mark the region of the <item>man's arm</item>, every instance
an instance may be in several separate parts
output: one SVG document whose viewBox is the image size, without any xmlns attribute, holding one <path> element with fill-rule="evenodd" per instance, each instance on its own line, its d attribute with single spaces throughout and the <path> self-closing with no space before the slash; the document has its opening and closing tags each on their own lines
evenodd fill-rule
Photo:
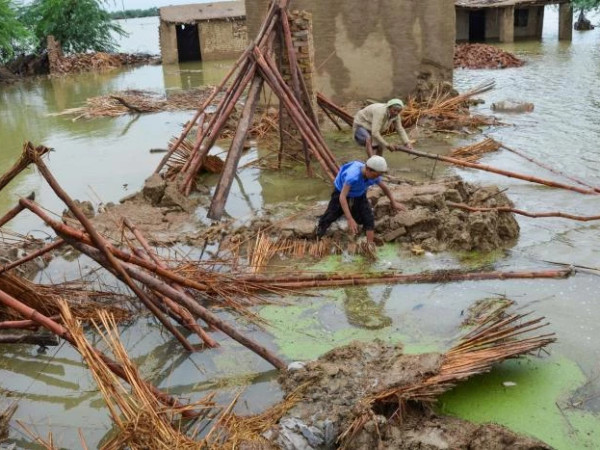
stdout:
<svg viewBox="0 0 600 450">
<path fill-rule="evenodd" d="M 393 197 L 392 193 L 385 183 L 381 180 L 378 184 L 378 185 L 382 190 L 386 196 L 390 199 L 390 205 L 391 205 L 393 209 L 400 211 L 406 211 L 407 209 L 403 204 L 396 202 L 394 198 Z"/>
<path fill-rule="evenodd" d="M 371 133 L 373 138 L 378 144 L 384 148 L 389 148 L 389 144 L 383 137 L 381 134 L 382 128 L 384 124 L 386 111 L 385 109 L 378 109 L 373 111 L 372 122 L 371 126 L 372 128 Z"/>
<path fill-rule="evenodd" d="M 402 125 L 401 114 L 398 114 L 395 121 L 395 126 L 398 134 L 403 144 L 404 145 L 410 148 L 412 148 L 410 141 L 406 132 Z"/>
<path fill-rule="evenodd" d="M 351 233 L 355 235 L 358 231 L 358 226 L 351 214 L 347 199 L 351 186 L 345 183 L 339 197 L 340 204 L 348 223 Z"/>
</svg>

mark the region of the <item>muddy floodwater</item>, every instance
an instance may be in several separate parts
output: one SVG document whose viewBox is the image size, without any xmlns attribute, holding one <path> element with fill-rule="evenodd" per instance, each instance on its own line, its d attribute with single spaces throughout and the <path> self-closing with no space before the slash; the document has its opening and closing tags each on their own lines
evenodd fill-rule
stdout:
<svg viewBox="0 0 600 450">
<path fill-rule="evenodd" d="M 438 410 L 478 422 L 494 421 L 543 440 L 557 449 L 599 448 L 600 434 L 600 303 L 598 297 L 599 270 L 581 270 L 569 279 L 467 282 L 434 285 L 376 286 L 359 289 L 334 289 L 286 299 L 288 306 L 270 305 L 258 310 L 271 325 L 264 330 L 240 322 L 238 327 L 289 361 L 311 359 L 334 347 L 356 339 L 402 341 L 410 352 L 449 349 L 468 306 L 478 299 L 503 295 L 517 302 L 517 307 L 546 317 L 559 340 L 547 353 L 503 364 L 489 374 L 476 377 L 442 397 Z M 54 148 L 47 164 L 70 196 L 96 204 L 114 202 L 137 190 L 163 157 L 148 150 L 166 147 L 170 137 L 178 134 L 191 111 L 78 121 L 51 114 L 82 105 L 87 98 L 129 88 L 171 92 L 219 82 L 232 62 L 218 62 L 130 68 L 115 72 L 87 74 L 57 79 L 36 79 L 0 88 L 0 172 L 6 170 L 19 155 L 25 139 Z M 557 41 L 557 10 L 547 7 L 543 42 L 521 42 L 501 46 L 527 61 L 524 67 L 499 71 L 456 70 L 454 83 L 460 91 L 491 78 L 496 81 L 496 88 L 482 97 L 487 102 L 477 109 L 491 115 L 490 104 L 504 100 L 534 102 L 535 110 L 527 114 L 495 114 L 505 125 L 485 130 L 485 134 L 600 187 L 600 30 L 574 33 L 573 43 Z M 35 346 L 0 346 L 0 389 L 20 403 L 15 418 L 43 436 L 52 431 L 56 443 L 62 448 L 80 448 L 79 429 L 93 449 L 111 429 L 107 409 L 79 355 L 67 344 L 39 353 Z M 274 370 L 260 358 L 223 335 L 215 334 L 222 347 L 189 355 L 150 319 L 141 319 L 122 328 L 123 342 L 146 378 L 165 390 L 194 399 L 217 390 L 217 400 L 224 404 L 243 390 L 237 409 L 239 413 L 258 412 L 282 398 Z M 483 267 L 500 270 L 525 270 L 551 268 L 555 262 L 600 269 L 600 223 L 517 217 L 522 232 L 518 242 L 510 251 L 492 255 L 427 254 L 415 257 L 389 245 L 380 249 L 378 262 L 370 263 L 349 255 L 331 257 L 312 267 L 331 271 L 346 267 L 412 272 L 463 267 Z M 499 185 L 519 209 L 538 212 L 561 211 L 579 215 L 600 215 L 600 198 L 552 189 L 483 172 L 451 169 L 395 153 L 388 159 L 396 174 L 423 180 L 433 175 L 458 174 L 470 182 Z M 330 187 L 321 181 L 307 180 L 301 172 L 269 172 L 251 168 L 239 172 L 225 211 L 241 222 L 284 201 L 300 205 L 327 199 Z M 64 207 L 34 171 L 29 169 L 0 193 L 0 212 L 5 212 L 20 197 L 35 191 L 38 202 L 59 215 Z M 124 22 L 135 33 L 122 43 L 124 50 L 157 51 L 156 19 Z M 544 178 L 560 179 L 504 150 L 485 156 L 483 163 Z M 37 279 L 42 282 L 58 282 L 79 277 L 93 267 L 84 258 L 75 263 L 58 258 Z M 419 149 L 439 153 L 480 138 L 458 139 L 454 134 L 443 134 L 416 144 Z M 345 132 L 327 136 L 340 160 L 364 157 Z M 24 215 L 12 223 L 12 232 L 45 236 L 50 232 L 31 216 Z M 19 447 L 34 448 L 14 419 L 10 435 Z M 261 148 L 245 153 L 241 165 L 267 150 Z"/>
</svg>

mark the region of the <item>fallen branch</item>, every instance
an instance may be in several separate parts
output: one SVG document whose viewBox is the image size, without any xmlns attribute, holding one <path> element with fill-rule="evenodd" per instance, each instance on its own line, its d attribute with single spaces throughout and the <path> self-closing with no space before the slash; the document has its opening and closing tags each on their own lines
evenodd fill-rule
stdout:
<svg viewBox="0 0 600 450">
<path fill-rule="evenodd" d="M 538 213 L 530 212 L 505 206 L 493 207 L 475 207 L 464 204 L 462 204 L 451 202 L 445 202 L 449 207 L 456 208 L 472 212 L 494 212 L 512 213 L 534 218 L 541 218 L 556 217 L 585 222 L 600 220 L 600 216 L 582 216 L 559 212 L 550 212 Z"/>
<path fill-rule="evenodd" d="M 488 165 L 468 162 L 453 158 L 410 149 L 402 146 L 397 146 L 398 150 L 413 155 L 446 162 L 455 165 L 490 172 L 509 177 L 523 180 L 556 188 L 568 190 L 588 195 L 596 195 L 599 193 L 592 189 L 584 189 L 565 184 L 518 173 L 496 168 Z"/>
<path fill-rule="evenodd" d="M 59 342 L 57 337 L 53 335 L 43 334 L 24 334 L 0 334 L 0 344 L 29 344 L 43 346 L 57 346 Z"/>
</svg>

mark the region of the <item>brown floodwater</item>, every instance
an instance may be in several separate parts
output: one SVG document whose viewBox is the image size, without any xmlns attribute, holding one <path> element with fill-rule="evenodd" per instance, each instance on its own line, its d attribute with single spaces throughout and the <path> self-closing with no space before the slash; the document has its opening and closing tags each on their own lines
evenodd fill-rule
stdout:
<svg viewBox="0 0 600 450">
<path fill-rule="evenodd" d="M 552 349 L 553 358 L 568 358 L 590 382 L 590 393 L 598 392 L 600 308 L 597 298 L 597 272 L 583 271 L 566 280 L 494 281 L 322 291 L 323 296 L 288 298 L 292 306 L 285 308 L 268 307 L 262 312 L 272 323 L 265 331 L 244 322 L 237 326 L 289 360 L 312 358 L 353 338 L 403 340 L 413 350 L 447 348 L 462 318 L 460 313 L 477 299 L 500 295 L 516 300 L 518 306 L 546 316 L 560 340 Z M 73 121 L 71 117 L 54 115 L 66 109 L 82 106 L 87 98 L 129 88 L 167 92 L 218 83 L 232 62 L 131 68 L 99 74 L 86 74 L 50 80 L 42 78 L 0 88 L 0 171 L 6 170 L 18 156 L 25 140 L 55 148 L 47 164 L 72 197 L 97 203 L 115 202 L 139 188 L 163 155 L 148 152 L 153 148 L 165 148 L 170 137 L 178 134 L 193 112 L 162 113 L 118 118 Z M 548 8 L 543 42 L 521 42 L 502 46 L 526 60 L 525 67 L 498 71 L 456 70 L 455 83 L 461 91 L 491 77 L 496 80 L 496 89 L 482 97 L 487 101 L 477 109 L 491 115 L 490 103 L 503 100 L 533 101 L 536 110 L 526 115 L 496 114 L 507 125 L 486 130 L 486 134 L 600 187 L 600 83 L 600 31 L 574 34 L 573 43 L 557 42 L 555 12 Z M 0 388 L 20 403 L 15 417 L 44 436 L 50 430 L 61 448 L 79 448 L 79 428 L 93 449 L 111 429 L 108 413 L 92 379 L 77 353 L 66 344 L 41 353 L 33 346 L 0 346 Z M 162 388 L 194 399 L 217 389 L 217 400 L 225 404 L 240 390 L 244 392 L 238 407 L 240 414 L 261 410 L 280 399 L 275 372 L 266 362 L 219 333 L 220 348 L 188 355 L 150 319 L 141 319 L 122 329 L 122 339 L 144 376 Z M 498 271 L 552 268 L 550 261 L 600 268 L 598 223 L 518 217 L 522 235 L 515 247 L 485 263 Z M 534 211 L 562 211 L 583 215 L 598 215 L 600 198 L 551 189 L 482 172 L 446 168 L 395 153 L 388 160 L 397 173 L 413 179 L 426 179 L 433 174 L 458 173 L 470 182 L 501 185 L 518 208 Z M 251 168 L 240 170 L 225 210 L 242 221 L 283 202 L 301 205 L 327 199 L 330 187 L 324 182 L 306 179 L 300 171 L 271 172 Z M 409 272 L 481 265 L 483 260 L 467 262 L 449 254 L 415 257 L 387 247 L 371 269 L 397 269 Z M 0 193 L 0 212 L 6 211 L 20 197 L 35 191 L 38 201 L 57 214 L 64 208 L 36 172 L 30 168 Z M 586 448 L 598 435 L 586 435 L 575 421 L 575 438 L 570 430 L 527 429 L 527 413 L 514 404 L 513 416 L 522 413 L 522 428 L 558 448 Z M 94 268 L 84 257 L 74 263 L 58 257 L 38 279 L 46 283 L 74 279 Z M 510 170 L 558 180 L 556 176 L 503 150 L 486 157 L 482 162 Z M 346 133 L 333 133 L 327 137 L 340 160 L 363 158 Z M 11 231 L 46 236 L 50 231 L 31 216 L 25 215 L 12 222 Z M 454 135 L 443 135 L 417 144 L 419 149 L 443 154 L 459 143 Z M 134 29 L 141 28 L 139 45 L 153 33 L 147 20 L 128 23 Z M 331 270 L 340 265 L 363 264 L 344 254 L 323 266 Z M 22 447 L 31 446 L 14 420 L 10 436 Z M 244 154 L 242 164 L 267 153 L 262 147 Z M 511 422 L 487 411 L 475 419 Z M 527 375 L 522 383 L 540 384 L 536 376 L 541 369 Z M 383 324 L 382 328 L 361 327 L 360 323 Z M 592 400 L 584 405 L 589 410 L 599 410 Z M 126 45 L 137 46 L 133 35 Z M 360 313 L 372 315 L 361 322 Z"/>
</svg>

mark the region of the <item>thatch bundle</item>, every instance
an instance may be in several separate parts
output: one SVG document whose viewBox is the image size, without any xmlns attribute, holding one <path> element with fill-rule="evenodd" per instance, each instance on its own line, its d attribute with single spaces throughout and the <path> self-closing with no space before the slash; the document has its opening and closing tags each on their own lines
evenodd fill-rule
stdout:
<svg viewBox="0 0 600 450">
<path fill-rule="evenodd" d="M 548 323 L 542 323 L 544 318 L 523 321 L 529 314 L 508 314 L 505 310 L 512 305 L 508 302 L 504 307 L 493 311 L 482 323 L 460 339 L 456 345 L 445 354 L 439 372 L 414 384 L 404 385 L 369 395 L 363 400 L 363 410 L 341 436 L 340 440 L 351 439 L 372 416 L 372 411 L 394 411 L 390 419 L 401 418 L 404 405 L 409 401 L 418 401 L 433 402 L 440 395 L 462 381 L 475 375 L 490 371 L 494 365 L 508 359 L 528 354 L 545 347 L 557 340 L 554 333 L 531 336 L 532 332 L 548 325 Z"/>
<path fill-rule="evenodd" d="M 451 157 L 470 162 L 477 162 L 485 153 L 494 152 L 500 149 L 501 145 L 500 143 L 491 138 L 486 139 L 477 143 L 453 149 L 450 154 Z"/>
<path fill-rule="evenodd" d="M 72 315 L 64 301 L 61 305 L 61 313 L 65 326 L 69 331 L 88 366 L 106 402 L 113 420 L 118 429 L 118 433 L 106 441 L 101 448 L 105 450 L 115 450 L 124 448 L 135 449 L 191 449 L 206 448 L 205 444 L 197 441 L 183 433 L 178 422 L 184 410 L 203 410 L 209 413 L 214 407 L 211 395 L 195 403 L 181 407 L 167 407 L 157 399 L 154 393 L 149 390 L 136 367 L 130 359 L 119 337 L 119 332 L 114 318 L 106 312 L 100 312 L 99 322 L 94 322 L 94 327 L 126 373 L 129 388 L 113 373 L 87 340 L 80 324 Z"/>
<path fill-rule="evenodd" d="M 88 119 L 100 117 L 115 117 L 131 113 L 147 113 L 195 109 L 197 105 L 207 98 L 213 88 L 209 86 L 201 89 L 195 89 L 184 92 L 171 94 L 166 96 L 149 91 L 137 90 L 129 90 L 117 92 L 108 95 L 88 98 L 85 106 L 65 110 L 55 115 L 75 115 L 74 121 L 83 118 Z"/>
<path fill-rule="evenodd" d="M 101 302 L 102 298 L 115 297 L 114 293 L 87 290 L 83 286 L 71 284 L 43 285 L 34 283 L 24 278 L 5 272 L 0 275 L 0 290 L 1 290 L 18 299 L 25 304 L 46 316 L 50 317 L 60 314 L 59 303 L 65 298 L 77 319 L 88 320 L 97 316 L 100 310 L 109 310 L 116 320 L 121 321 L 129 319 L 131 315 L 130 311 L 118 306 Z M 23 319 L 20 315 L 8 308 L 0 306 L 0 319 L 5 320 L 14 320 Z"/>
</svg>

